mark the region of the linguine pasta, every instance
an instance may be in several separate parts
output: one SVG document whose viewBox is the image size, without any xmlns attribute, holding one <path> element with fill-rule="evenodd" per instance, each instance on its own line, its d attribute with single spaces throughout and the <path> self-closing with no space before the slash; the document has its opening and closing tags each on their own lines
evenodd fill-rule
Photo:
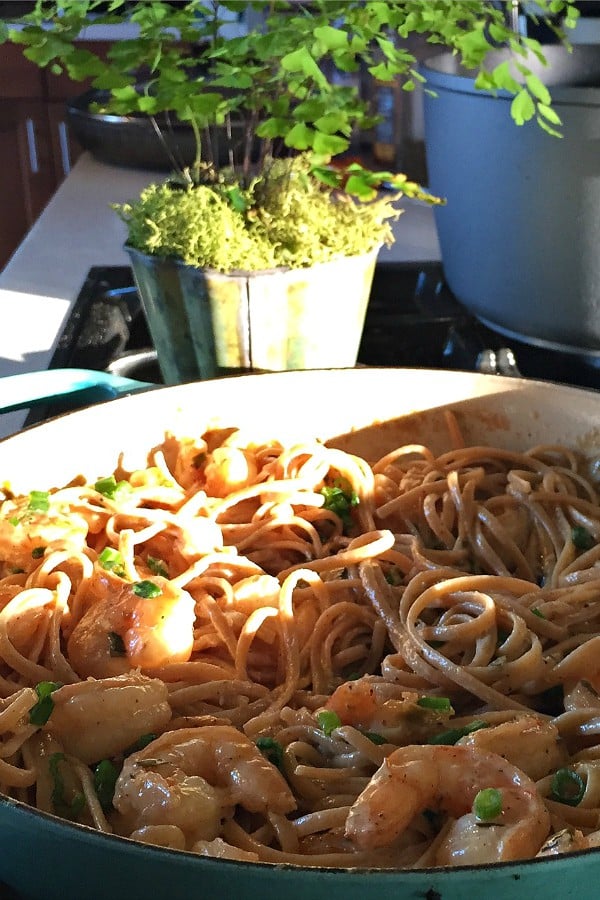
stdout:
<svg viewBox="0 0 600 900">
<path fill-rule="evenodd" d="M 547 855 L 596 845 L 600 823 L 600 491 L 590 462 L 566 446 L 538 446 L 524 453 L 464 444 L 457 423 L 449 417 L 448 450 L 438 457 L 421 444 L 400 447 L 374 463 L 315 441 L 293 445 L 251 443 L 237 430 L 212 431 L 197 438 L 168 438 L 150 453 L 146 469 L 109 471 L 92 484 L 79 477 L 61 489 L 33 485 L 30 495 L 14 496 L 6 489 L 0 509 L 0 790 L 28 804 L 104 832 L 209 856 L 309 866 L 408 868 Z M 514 833 L 514 817 L 531 824 L 526 837 Z"/>
</svg>

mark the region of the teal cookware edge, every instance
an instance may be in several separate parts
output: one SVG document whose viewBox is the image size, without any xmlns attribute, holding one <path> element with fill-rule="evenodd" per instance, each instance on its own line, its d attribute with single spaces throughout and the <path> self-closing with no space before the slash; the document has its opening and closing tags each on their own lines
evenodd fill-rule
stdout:
<svg viewBox="0 0 600 900">
<path fill-rule="evenodd" d="M 157 387 L 157 385 L 120 376 L 101 371 L 76 368 L 59 368 L 48 370 L 16 374 L 0 378 L 0 413 L 29 408 L 58 399 L 76 401 L 81 406 Z"/>
</svg>

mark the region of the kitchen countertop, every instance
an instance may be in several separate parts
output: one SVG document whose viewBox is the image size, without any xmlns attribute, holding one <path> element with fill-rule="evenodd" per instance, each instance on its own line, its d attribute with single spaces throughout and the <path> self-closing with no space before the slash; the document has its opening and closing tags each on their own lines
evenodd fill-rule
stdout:
<svg viewBox="0 0 600 900">
<path fill-rule="evenodd" d="M 165 178 L 165 173 L 117 167 L 101 163 L 86 152 L 77 162 L 0 275 L 0 314 L 2 318 L 0 333 L 0 377 L 22 372 L 43 371 L 48 367 L 57 341 L 88 272 L 92 266 L 113 265 L 129 265 L 129 258 L 123 249 L 126 228 L 109 205 L 133 199 L 150 182 Z M 395 242 L 391 248 L 383 248 L 379 257 L 386 261 L 417 261 L 440 260 L 440 253 L 432 208 L 408 199 L 404 205 L 405 211 L 394 225 Z M 25 418 L 25 411 L 0 414 L 0 439 L 21 429 Z"/>
</svg>

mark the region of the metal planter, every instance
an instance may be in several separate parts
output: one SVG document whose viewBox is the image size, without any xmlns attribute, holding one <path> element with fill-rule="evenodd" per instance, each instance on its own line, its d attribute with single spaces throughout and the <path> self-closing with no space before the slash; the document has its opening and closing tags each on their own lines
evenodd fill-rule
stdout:
<svg viewBox="0 0 600 900">
<path fill-rule="evenodd" d="M 367 308 L 378 250 L 356 257 L 348 257 L 302 269 L 277 269 L 265 272 L 224 274 L 187 265 L 177 260 L 150 256 L 126 246 L 163 377 L 167 385 L 207 379 L 233 373 L 324 368 L 347 368 L 355 365 Z"/>
</svg>

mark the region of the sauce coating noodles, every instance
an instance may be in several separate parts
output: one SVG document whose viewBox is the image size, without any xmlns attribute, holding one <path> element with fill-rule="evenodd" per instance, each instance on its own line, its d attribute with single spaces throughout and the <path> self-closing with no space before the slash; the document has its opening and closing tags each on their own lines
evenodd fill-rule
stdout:
<svg viewBox="0 0 600 900">
<path fill-rule="evenodd" d="M 410 868 L 529 858 L 597 846 L 600 837 L 600 503 L 592 465 L 565 446 L 538 446 L 526 452 L 463 446 L 457 423 L 450 420 L 453 448 L 437 457 L 424 445 L 401 446 L 375 463 L 317 442 L 253 444 L 234 428 L 185 439 L 169 436 L 140 470 L 105 473 L 93 484 L 81 478 L 50 492 L 38 485 L 26 496 L 5 495 L 0 508 L 0 788 L 4 793 L 63 818 L 144 842 L 216 857 L 311 866 Z"/>
</svg>

